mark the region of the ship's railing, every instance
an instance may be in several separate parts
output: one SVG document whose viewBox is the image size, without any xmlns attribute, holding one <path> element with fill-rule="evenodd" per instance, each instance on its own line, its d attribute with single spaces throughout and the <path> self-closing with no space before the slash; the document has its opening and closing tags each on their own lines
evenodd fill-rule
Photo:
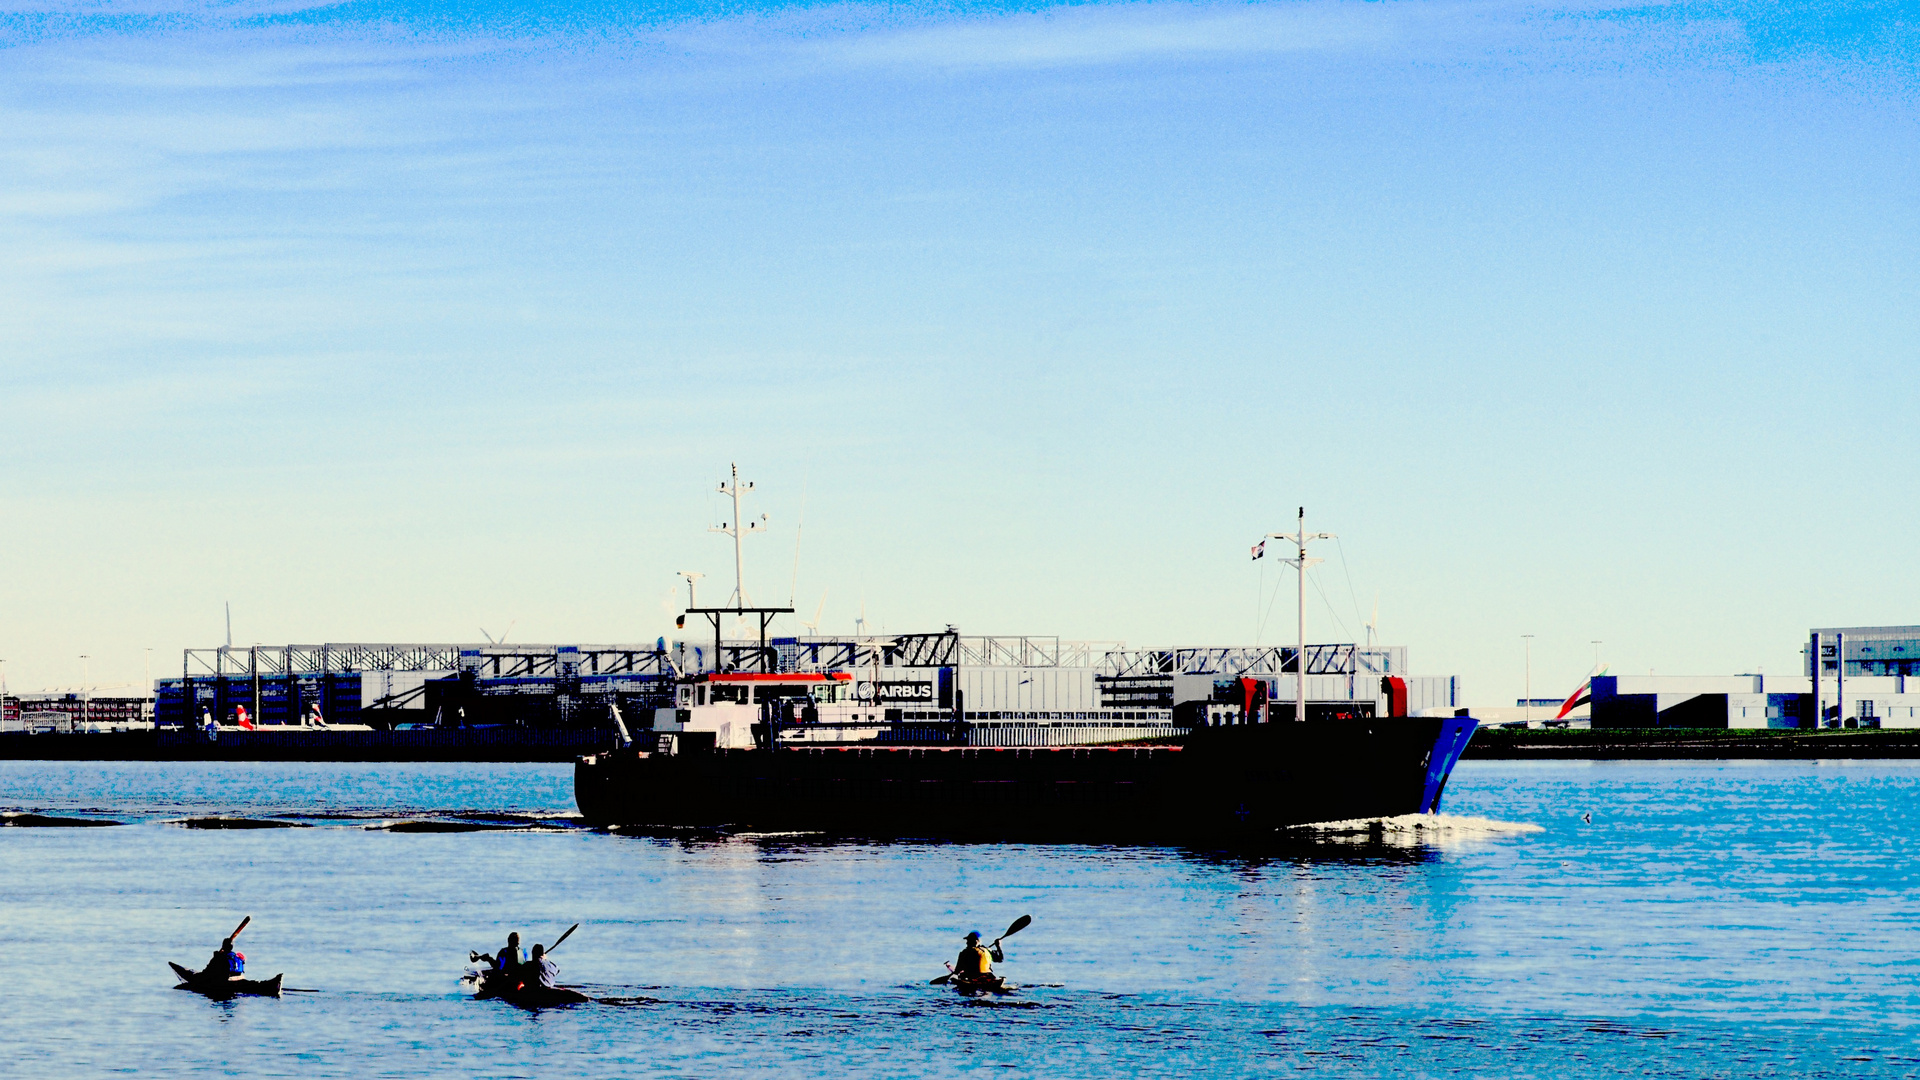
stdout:
<svg viewBox="0 0 1920 1080">
<path fill-rule="evenodd" d="M 818 722 L 781 721 L 776 724 L 777 745 L 792 747 L 879 744 L 908 745 L 949 745 L 960 740 L 963 729 L 943 713 L 928 719 L 879 722 L 836 721 Z"/>
</svg>

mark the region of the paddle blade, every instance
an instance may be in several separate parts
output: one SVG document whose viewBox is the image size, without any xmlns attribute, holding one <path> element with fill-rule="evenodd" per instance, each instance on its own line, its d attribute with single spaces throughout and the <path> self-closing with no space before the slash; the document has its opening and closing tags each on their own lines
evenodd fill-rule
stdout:
<svg viewBox="0 0 1920 1080">
<path fill-rule="evenodd" d="M 250 924 L 251 916 L 247 915 L 227 938 L 234 939 Z"/>
<path fill-rule="evenodd" d="M 1011 924 L 1002 936 L 1002 938 L 1012 936 L 1024 929 L 1032 923 L 1032 917 L 1029 915 L 1022 915 Z"/>
<path fill-rule="evenodd" d="M 945 985 L 951 980 L 952 976 L 950 973 L 930 980 L 930 985 Z"/>
<path fill-rule="evenodd" d="M 556 940 L 552 946 L 547 947 L 545 952 L 550 953 L 569 937 L 581 925 L 577 923 L 572 926 Z"/>
</svg>

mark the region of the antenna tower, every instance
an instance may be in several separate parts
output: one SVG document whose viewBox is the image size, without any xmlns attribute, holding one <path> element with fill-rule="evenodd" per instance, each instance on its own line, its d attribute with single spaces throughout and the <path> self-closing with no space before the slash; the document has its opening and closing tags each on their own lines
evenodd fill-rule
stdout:
<svg viewBox="0 0 1920 1080">
<path fill-rule="evenodd" d="M 1336 538 L 1335 534 L 1325 533 L 1307 534 L 1304 529 L 1304 506 L 1298 509 L 1298 524 L 1295 534 L 1267 534 L 1266 539 L 1282 539 L 1296 546 L 1297 558 L 1283 560 L 1286 564 L 1297 568 L 1299 580 L 1298 607 L 1298 648 L 1296 656 L 1296 706 L 1294 718 L 1297 723 L 1306 719 L 1306 696 L 1305 679 L 1307 671 L 1305 624 L 1305 571 L 1309 566 L 1323 562 L 1322 558 L 1308 558 L 1306 545 L 1311 541 Z"/>
<path fill-rule="evenodd" d="M 763 513 L 758 521 L 742 523 L 740 503 L 742 495 L 751 492 L 755 486 L 751 481 L 742 486 L 738 478 L 737 464 L 730 464 L 731 483 L 720 483 L 717 491 L 730 497 L 733 505 L 733 520 L 718 527 L 711 527 L 709 531 L 729 535 L 733 539 L 735 550 L 736 574 L 736 588 L 733 599 L 736 607 L 743 607 L 749 602 L 744 590 L 742 545 L 742 537 L 754 534 L 764 530 L 768 515 Z"/>
</svg>

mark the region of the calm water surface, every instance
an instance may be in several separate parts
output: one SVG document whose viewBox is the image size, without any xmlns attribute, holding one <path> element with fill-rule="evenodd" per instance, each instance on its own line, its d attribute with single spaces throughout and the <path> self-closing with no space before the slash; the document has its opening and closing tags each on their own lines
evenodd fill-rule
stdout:
<svg viewBox="0 0 1920 1080">
<path fill-rule="evenodd" d="M 0 808 L 125 821 L 121 828 L 0 828 L 0 921 L 14 965 L 0 1004 L 0 1076 L 704 1076 L 729 1072 L 874 1075 L 986 1072 L 1051 1075 L 1920 1076 L 1914 990 L 1920 982 L 1920 763 L 1462 763 L 1440 828 L 1329 835 L 1274 851 L 823 842 L 804 836 L 625 837 L 572 827 L 570 769 L 543 765 L 238 765 L 0 762 Z M 564 976 L 602 1001 L 538 1013 L 470 999 L 460 981 L 468 949 L 495 947 L 510 928 L 547 942 L 574 921 L 584 925 L 556 954 Z M 198 965 L 243 913 L 250 970 L 314 992 L 220 1003 L 172 990 L 166 960 Z M 1009 943 L 1004 972 L 1025 988 L 1001 1001 L 970 1001 L 926 985 L 970 928 L 992 935 L 1023 912 L 1036 921 Z M 526 826 L 509 831 L 406 833 L 381 826 L 413 819 Z M 177 822 L 211 815 L 296 821 L 300 828 L 201 830 Z"/>
</svg>

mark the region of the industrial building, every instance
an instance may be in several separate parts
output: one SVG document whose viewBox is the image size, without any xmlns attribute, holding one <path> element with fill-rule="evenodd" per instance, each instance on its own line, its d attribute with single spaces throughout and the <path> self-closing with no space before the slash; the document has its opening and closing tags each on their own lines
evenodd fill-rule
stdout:
<svg viewBox="0 0 1920 1080">
<path fill-rule="evenodd" d="M 1905 728 L 1920 727 L 1920 677 L 1892 676 L 1859 676 L 1847 679 L 1840 699 L 1830 680 L 1823 703 L 1824 718 L 1816 725 L 1811 679 L 1797 676 L 1740 675 L 1715 677 L 1659 676 L 1600 676 L 1593 680 L 1592 725 L 1597 728 Z"/>
<path fill-rule="evenodd" d="M 78 693 L 0 696 L 0 732 L 60 733 L 128 730 L 152 727 L 154 702 L 152 698 L 99 697 Z"/>
<path fill-rule="evenodd" d="M 1821 656 L 1821 673 L 1825 678 L 1868 676 L 1920 676 L 1920 626 L 1889 626 L 1815 629 L 1810 631 L 1808 643 L 1803 648 L 1803 675 L 1814 675 L 1813 657 L 1816 652 Z"/>
<path fill-rule="evenodd" d="M 1717 677 L 1599 676 L 1592 681 L 1592 725 L 1597 728 L 1920 728 L 1920 626 L 1831 628 L 1811 630 L 1803 651 L 1803 674 L 1797 677 L 1750 674 Z"/>
<path fill-rule="evenodd" d="M 647 727 L 657 712 L 676 708 L 675 686 L 703 676 L 843 672 L 856 699 L 873 703 L 876 716 L 888 722 L 964 724 L 969 742 L 980 745 L 1051 745 L 1171 736 L 1208 717 L 1255 709 L 1290 718 L 1299 666 L 1294 647 L 1130 649 L 1120 642 L 1074 642 L 1052 637 L 967 636 L 950 629 L 939 633 L 849 637 L 819 636 L 602 646 L 405 644 L 344 644 L 231 647 L 186 650 L 181 677 L 157 682 L 155 718 L 162 725 L 188 725 L 207 715 L 232 724 L 243 707 L 255 724 L 358 723 L 377 727 L 518 725 L 540 727 L 611 727 L 615 708 L 630 726 Z M 1457 677 L 1409 677 L 1404 646 L 1309 645 L 1305 658 L 1308 711 L 1313 717 L 1455 712 L 1461 701 Z"/>
<path fill-rule="evenodd" d="M 163 726 L 195 723 L 204 715 L 232 724 L 242 708 L 256 725 L 364 724 L 385 728 L 428 723 L 446 726 L 518 725 L 539 727 L 610 726 L 610 704 L 647 709 L 670 695 L 664 650 L 658 646 L 346 644 L 227 647 L 184 650 L 182 677 L 156 681 L 155 720 Z"/>
</svg>

